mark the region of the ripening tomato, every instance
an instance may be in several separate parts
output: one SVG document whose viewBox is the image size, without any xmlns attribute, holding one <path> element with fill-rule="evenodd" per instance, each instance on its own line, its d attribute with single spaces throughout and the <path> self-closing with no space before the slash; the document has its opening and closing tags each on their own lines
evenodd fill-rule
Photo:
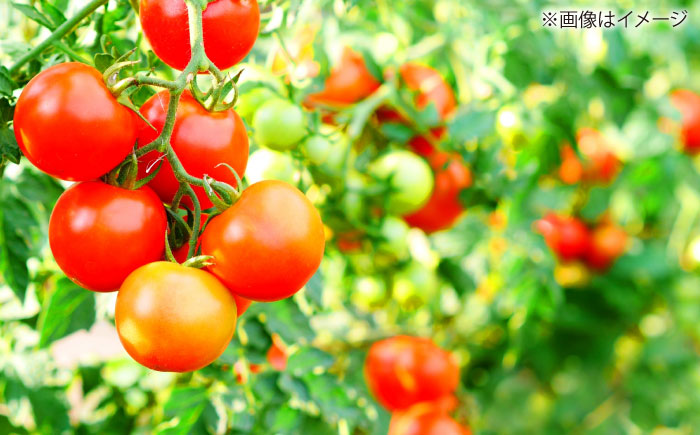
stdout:
<svg viewBox="0 0 700 435">
<path fill-rule="evenodd" d="M 405 412 L 397 412 L 392 415 L 388 435 L 471 435 L 471 431 L 467 428 L 462 426 L 448 415 L 447 413 L 434 410 L 422 405 L 419 405 Z"/>
<path fill-rule="evenodd" d="M 141 266 L 161 259 L 164 251 L 164 241 L 167 222 L 164 208 L 156 194 L 146 186 L 136 190 L 127 190 L 97 181 L 88 181 L 73 185 L 60 196 L 52 212 L 49 225 L 49 243 L 56 262 L 68 277 L 81 286 L 94 291 L 104 292 L 117 290 L 129 274 Z"/>
<path fill-rule="evenodd" d="M 251 50 L 257 38 L 260 22 L 259 8 L 256 0 L 215 0 L 208 3 L 202 15 L 202 21 L 204 48 L 208 58 L 221 70 L 227 69 L 243 59 Z M 141 0 L 139 13 L 142 28 L 156 55 L 167 64 L 175 69 L 182 70 L 187 66 L 191 57 L 191 51 L 187 8 L 183 0 Z"/>
<path fill-rule="evenodd" d="M 456 102 L 453 91 L 438 71 L 429 66 L 416 63 L 406 63 L 400 67 L 400 71 L 401 77 L 409 89 L 417 91 L 416 104 L 419 109 L 423 109 L 432 103 L 443 121 L 452 114 L 456 107 Z"/>
<path fill-rule="evenodd" d="M 272 337 L 272 343 L 266 354 L 266 357 L 268 362 L 274 370 L 280 371 L 284 371 L 287 365 L 288 357 L 286 347 L 279 336 L 275 334 Z"/>
<path fill-rule="evenodd" d="M 265 86 L 261 86 L 250 90 L 250 91 L 240 94 L 238 101 L 235 108 L 237 113 L 250 124 L 252 124 L 255 113 L 263 104 L 272 99 L 278 99 L 279 95 L 269 88 Z"/>
<path fill-rule="evenodd" d="M 406 336 L 398 336 L 376 342 L 370 348 L 365 363 L 365 375 L 368 386 L 379 403 L 391 411 L 404 410 L 419 403 L 437 400 L 452 394 L 457 388 L 459 381 L 459 367 L 451 354 L 438 347 L 430 339 Z"/>
<path fill-rule="evenodd" d="M 617 157 L 611 150 L 608 142 L 601 132 L 591 128 L 582 128 L 577 133 L 577 141 L 579 149 L 582 155 L 586 160 L 584 164 L 583 179 L 589 182 L 607 184 L 613 181 L 620 169 L 621 163 Z"/>
<path fill-rule="evenodd" d="M 248 159 L 249 143 L 244 123 L 233 109 L 211 113 L 202 107 L 188 90 L 181 95 L 170 144 L 185 169 L 190 175 L 201 178 L 206 174 L 217 180 L 236 187 L 236 176 L 226 167 L 217 165 L 224 163 L 232 167 L 243 178 Z M 148 183 L 166 204 L 171 202 L 179 187 L 179 183 L 176 179 L 169 161 L 156 151 L 152 151 L 140 158 L 139 173 L 140 177 L 146 176 L 148 170 L 154 170 L 162 160 L 162 167 L 153 180 Z M 139 148 L 155 140 L 165 123 L 167 109 L 170 99 L 168 91 L 163 91 L 151 97 L 139 110 L 158 131 L 153 130 L 144 122 L 140 122 L 139 135 Z M 213 206 L 202 187 L 193 187 L 203 210 Z M 185 204 L 192 205 L 190 198 L 183 198 Z"/>
<path fill-rule="evenodd" d="M 592 237 L 591 248 L 587 253 L 586 258 L 586 262 L 591 269 L 604 270 L 610 267 L 617 258 L 624 254 L 627 244 L 627 235 L 623 229 L 611 223 L 605 223 L 596 227 L 592 232 Z"/>
<path fill-rule="evenodd" d="M 460 194 L 462 190 L 468 188 L 472 183 L 471 173 L 460 156 L 456 154 L 452 155 L 441 151 L 435 151 L 430 158 L 430 164 L 433 169 L 435 178 L 433 191 L 427 203 L 419 210 L 404 217 L 407 223 L 414 227 L 420 228 L 427 233 L 438 231 L 451 227 L 465 209 L 460 200 Z"/>
<path fill-rule="evenodd" d="M 562 260 L 569 261 L 581 258 L 586 255 L 591 246 L 591 235 L 587 226 L 577 218 L 566 216 L 560 216 L 550 212 L 547 216 L 537 222 L 536 226 L 539 231 L 544 237 L 546 243 L 553 252 Z"/>
<path fill-rule="evenodd" d="M 584 171 L 583 165 L 576 154 L 572 147 L 566 144 L 561 150 L 561 156 L 562 162 L 559 171 L 559 178 L 566 184 L 576 184 L 582 179 Z"/>
<path fill-rule="evenodd" d="M 302 192 L 287 183 L 274 180 L 268 180 L 256 183 L 245 189 L 236 203 L 209 223 L 202 236 L 202 254 L 213 256 L 215 264 L 208 269 L 222 280 L 233 293 L 255 301 L 275 301 L 291 296 L 303 287 L 319 267 L 324 252 L 325 236 L 322 222 L 318 211 Z"/>
<path fill-rule="evenodd" d="M 674 91 L 671 95 L 671 102 L 681 113 L 681 132 L 684 151 L 690 154 L 697 154 L 700 150 L 700 95 L 689 90 L 682 89 Z"/>
<path fill-rule="evenodd" d="M 283 151 L 294 148 L 307 134 L 305 118 L 302 109 L 290 101 L 278 98 L 267 102 L 260 107 L 255 114 L 253 124 L 257 144 L 274 150 Z"/>
<path fill-rule="evenodd" d="M 357 53 L 348 47 L 345 47 L 339 64 L 334 68 L 326 80 L 324 88 L 322 91 L 309 95 L 307 102 L 311 104 L 318 103 L 334 106 L 344 106 L 355 103 L 367 97 L 379 88 L 380 83 L 370 72 L 367 68 L 365 61 L 362 55 Z"/>
<path fill-rule="evenodd" d="M 64 180 L 83 181 L 98 178 L 116 167 L 132 150 L 135 144 L 137 127 L 136 118 L 132 111 L 116 101 L 106 86 L 99 71 L 82 63 L 70 62 L 53 66 L 41 72 L 30 81 L 20 95 L 14 113 L 14 131 L 19 147 L 30 162 L 48 174 Z"/>
<path fill-rule="evenodd" d="M 386 205 L 388 213 L 400 215 L 411 213 L 421 208 L 428 200 L 433 189 L 434 181 L 432 171 L 425 160 L 409 151 L 400 150 L 387 153 L 380 157 L 370 165 L 370 174 L 379 179 L 387 182 L 389 188 L 386 194 Z"/>
<path fill-rule="evenodd" d="M 199 369 L 213 362 L 224 352 L 234 334 L 237 317 L 236 305 L 229 291 L 214 276 L 203 270 L 186 267 L 170 262 L 155 262 L 137 269 L 125 280 L 118 293 L 115 311 L 115 321 L 120 340 L 128 353 L 139 363 L 156 371 L 185 372 Z"/>
</svg>

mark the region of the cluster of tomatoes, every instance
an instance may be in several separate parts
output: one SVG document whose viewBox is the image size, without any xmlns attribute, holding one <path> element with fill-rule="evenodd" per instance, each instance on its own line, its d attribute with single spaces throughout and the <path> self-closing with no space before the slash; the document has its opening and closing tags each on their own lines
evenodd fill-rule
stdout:
<svg viewBox="0 0 700 435">
<path fill-rule="evenodd" d="M 683 151 L 694 156 L 700 152 L 700 95 L 690 90 L 684 89 L 674 91 L 671 95 L 671 101 L 674 106 L 681 114 L 681 136 Z"/>
<path fill-rule="evenodd" d="M 449 415 L 458 403 L 454 395 L 460 380 L 459 368 L 453 356 L 437 346 L 429 339 L 407 336 L 396 336 L 391 338 L 375 342 L 369 350 L 365 364 L 365 375 L 368 387 L 378 402 L 393 414 L 388 435 L 420 435 L 429 434 L 452 435 L 466 435 L 472 433 L 469 429 L 461 425 Z"/>
<path fill-rule="evenodd" d="M 245 188 L 231 207 L 219 213 L 204 185 L 194 186 L 193 197 L 180 198 L 184 174 L 202 180 L 213 180 L 236 187 L 246 168 L 249 146 L 245 125 L 235 110 L 207 111 L 189 91 L 181 92 L 167 151 L 155 149 L 140 156 L 135 168 L 122 163 L 158 138 L 165 126 L 171 92 L 157 93 L 139 109 L 144 121 L 115 98 L 97 69 L 78 63 L 63 63 L 44 70 L 27 84 L 16 105 L 14 124 L 17 140 L 25 156 L 39 169 L 59 179 L 76 182 L 61 195 L 50 217 L 49 242 L 56 262 L 69 278 L 86 289 L 101 292 L 118 291 L 115 316 L 118 333 L 127 352 L 142 365 L 161 371 L 192 371 L 210 364 L 225 350 L 234 333 L 237 318 L 252 301 L 274 301 L 288 297 L 302 288 L 320 265 L 326 241 L 319 213 L 303 193 L 290 184 L 278 181 L 262 181 Z M 249 52 L 257 36 L 259 21 L 258 3 L 221 0 L 209 4 L 203 15 L 204 46 L 208 57 L 221 69 L 232 66 Z M 157 55 L 175 69 L 184 69 L 190 58 L 187 13 L 184 2 L 142 1 L 141 24 Z M 210 258 L 203 269 L 166 261 L 166 237 L 177 221 L 192 219 L 195 198 L 202 208 L 214 210 L 201 223 L 201 233 L 194 251 Z M 264 124 L 256 133 L 262 145 L 281 147 L 286 145 L 265 136 Z M 186 238 L 183 247 L 173 246 L 175 257 L 185 262 L 189 250 Z M 275 122 L 279 116 L 274 107 L 258 124 Z M 285 140 L 299 141 L 303 132 L 285 132 Z M 234 36 L 230 32 L 231 25 L 238 29 Z"/>
</svg>

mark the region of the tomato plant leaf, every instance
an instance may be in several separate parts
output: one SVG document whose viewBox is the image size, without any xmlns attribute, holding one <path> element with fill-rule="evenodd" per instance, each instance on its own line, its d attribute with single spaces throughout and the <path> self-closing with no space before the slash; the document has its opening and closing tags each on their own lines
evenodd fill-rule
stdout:
<svg viewBox="0 0 700 435">
<path fill-rule="evenodd" d="M 290 343 L 299 342 L 300 339 L 308 343 L 314 338 L 314 333 L 309 324 L 309 319 L 305 316 L 296 303 L 290 298 L 273 303 L 265 304 L 254 304 L 251 308 L 256 307 L 260 312 L 265 313 L 266 320 L 265 325 L 270 332 L 279 334 L 283 341 Z"/>
<path fill-rule="evenodd" d="M 39 319 L 38 328 L 40 335 L 39 346 L 44 347 L 61 338 L 81 329 L 89 329 L 95 321 L 96 311 L 94 293 L 78 286 L 66 278 L 60 278 L 56 283 L 55 287 L 46 300 Z"/>
<path fill-rule="evenodd" d="M 12 4 L 14 8 L 18 10 L 30 19 L 47 28 L 51 30 L 55 29 L 55 27 L 51 20 L 32 6 L 13 2 Z"/>
<path fill-rule="evenodd" d="M 10 194 L 6 187 L 0 194 L 0 272 L 6 282 L 19 298 L 23 301 L 29 284 L 29 273 L 26 261 L 31 257 L 34 238 L 34 233 L 37 229 L 38 224 L 28 205 L 17 197 Z"/>
</svg>

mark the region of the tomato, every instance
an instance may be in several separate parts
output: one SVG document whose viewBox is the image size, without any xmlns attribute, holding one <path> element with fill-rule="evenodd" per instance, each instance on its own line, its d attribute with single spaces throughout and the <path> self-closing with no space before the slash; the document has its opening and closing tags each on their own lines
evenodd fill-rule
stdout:
<svg viewBox="0 0 700 435">
<path fill-rule="evenodd" d="M 550 213 L 542 219 L 537 222 L 537 227 L 539 231 L 545 238 L 546 243 L 550 248 L 561 260 L 568 261 L 580 258 L 586 255 L 591 246 L 591 235 L 589 230 L 585 224 L 575 217 L 561 216 Z"/>
<path fill-rule="evenodd" d="M 408 241 L 409 226 L 402 219 L 392 216 L 385 216 L 379 229 L 382 241 L 377 244 L 377 250 L 381 252 L 385 252 L 390 254 L 397 258 L 407 257 L 409 248 Z"/>
<path fill-rule="evenodd" d="M 257 182 L 245 189 L 237 202 L 230 208 L 210 221 L 202 236 L 202 254 L 213 256 L 215 264 L 208 269 L 222 280 L 233 293 L 255 301 L 275 301 L 291 296 L 303 287 L 319 267 L 323 255 L 325 240 L 323 225 L 319 213 L 302 192 L 287 183 L 274 180 Z"/>
<path fill-rule="evenodd" d="M 135 115 L 129 109 L 117 102 L 105 85 L 99 71 L 81 63 L 71 62 L 53 66 L 41 72 L 28 83 L 18 99 L 14 114 L 14 125 L 15 137 L 22 152 L 33 165 L 50 175 L 64 180 L 83 181 L 98 178 L 116 167 L 132 150 L 135 144 L 137 127 Z"/>
<path fill-rule="evenodd" d="M 81 286 L 94 291 L 116 291 L 129 274 L 142 265 L 160 260 L 163 254 L 167 224 L 165 211 L 156 194 L 146 186 L 136 190 L 126 190 L 97 181 L 88 181 L 73 185 L 60 196 L 52 212 L 49 225 L 49 242 L 54 257 L 59 266 L 69 278 Z"/>
<path fill-rule="evenodd" d="M 274 179 L 284 181 L 294 185 L 297 172 L 294 160 L 289 154 L 262 148 L 255 151 L 250 155 L 247 176 L 247 180 L 252 184 L 265 180 Z"/>
<path fill-rule="evenodd" d="M 363 276 L 354 279 L 350 296 L 353 303 L 357 306 L 367 311 L 371 311 L 375 307 L 383 302 L 387 299 L 387 289 L 384 281 L 372 276 Z"/>
<path fill-rule="evenodd" d="M 328 139 L 319 135 L 314 135 L 307 138 L 302 145 L 302 149 L 305 155 L 309 160 L 309 161 L 315 165 L 321 165 L 328 159 L 331 152 L 332 146 Z"/>
<path fill-rule="evenodd" d="M 610 146 L 605 138 L 599 131 L 589 128 L 582 128 L 577 133 L 577 142 L 582 155 L 586 158 L 583 174 L 583 179 L 589 182 L 607 184 L 613 181 L 620 169 L 621 163 L 614 153 L 611 152 Z"/>
<path fill-rule="evenodd" d="M 436 151 L 430 156 L 430 163 L 434 173 L 434 186 L 433 191 L 427 203 L 420 209 L 415 212 L 404 217 L 408 224 L 421 229 L 428 233 L 439 231 L 451 227 L 465 209 L 460 200 L 460 193 L 472 184 L 471 173 L 459 155 Z"/>
<path fill-rule="evenodd" d="M 438 347 L 429 339 L 407 336 L 398 336 L 376 342 L 370 348 L 365 363 L 365 375 L 368 386 L 379 403 L 391 411 L 403 410 L 422 402 L 433 401 L 452 394 L 457 388 L 459 381 L 459 369 L 452 355 Z"/>
<path fill-rule="evenodd" d="M 287 365 L 288 356 L 287 353 L 286 348 L 278 335 L 272 335 L 272 343 L 266 354 L 266 357 L 268 362 L 274 370 L 280 371 L 284 371 Z"/>
<path fill-rule="evenodd" d="M 208 58 L 221 70 L 227 69 L 243 59 L 251 50 L 257 38 L 260 22 L 259 8 L 256 0 L 215 0 L 207 4 L 202 16 L 202 21 L 204 48 Z M 142 28 L 156 55 L 167 64 L 175 69 L 182 70 L 186 67 L 191 57 L 188 14 L 184 0 L 141 0 L 139 14 Z"/>
<path fill-rule="evenodd" d="M 264 104 L 258 109 L 254 116 L 253 125 L 255 132 L 255 137 L 256 141 L 259 145 L 280 151 L 287 150 L 294 148 L 307 134 L 305 118 L 302 109 L 287 100 L 279 99 L 275 99 Z"/>
<path fill-rule="evenodd" d="M 392 296 L 396 302 L 406 309 L 415 309 L 424 305 L 436 297 L 440 286 L 440 282 L 435 272 L 419 262 L 411 261 L 407 266 L 400 270 L 394 275 L 394 279 Z"/>
<path fill-rule="evenodd" d="M 598 270 L 604 270 L 610 267 L 617 258 L 624 254 L 627 244 L 627 235 L 623 229 L 613 224 L 605 223 L 595 228 L 592 232 L 592 237 L 591 248 L 587 253 L 586 258 L 586 263 L 592 268 Z"/>
<path fill-rule="evenodd" d="M 256 111 L 266 102 L 272 99 L 279 98 L 278 94 L 267 87 L 259 87 L 240 94 L 236 107 L 236 112 L 251 125 Z"/>
<path fill-rule="evenodd" d="M 327 105 L 332 105 L 343 106 L 355 103 L 367 97 L 379 88 L 380 83 L 369 71 L 366 66 L 365 61 L 362 55 L 357 53 L 348 47 L 345 47 L 339 64 L 332 70 L 325 83 L 324 89 L 317 93 L 309 95 L 307 102 L 312 103 L 319 103 Z"/>
<path fill-rule="evenodd" d="M 441 119 L 444 120 L 456 109 L 456 101 L 452 89 L 445 81 L 438 71 L 429 66 L 410 62 L 400 66 L 400 74 L 407 87 L 418 92 L 416 99 L 416 104 L 419 109 L 423 109 L 430 104 L 434 105 Z"/>
<path fill-rule="evenodd" d="M 243 177 L 247 164 L 249 147 L 247 134 L 242 119 L 232 110 L 217 112 L 209 112 L 201 106 L 189 91 L 184 91 L 180 99 L 173 131 L 170 142 L 174 151 L 185 169 L 190 175 L 201 178 L 206 174 L 221 182 L 236 186 L 236 177 L 226 166 L 216 166 L 222 163 L 226 163 L 236 170 L 239 176 Z M 149 184 L 165 203 L 170 203 L 179 188 L 179 184 L 167 159 L 161 159 L 161 154 L 153 150 L 140 158 L 139 172 L 140 178 L 147 175 L 147 170 L 157 167 L 156 161 L 162 160 L 162 168 Z M 151 97 L 139 110 L 158 131 L 155 131 L 143 122 L 139 125 L 139 147 L 145 146 L 155 139 L 164 126 L 170 97 L 168 91 L 163 91 Z M 203 210 L 213 206 L 202 187 L 193 187 Z M 185 197 L 184 204 L 191 204 L 191 200 Z"/>
<path fill-rule="evenodd" d="M 393 413 L 391 420 L 388 435 L 470 435 L 471 431 L 467 428 L 462 426 L 453 419 L 446 413 L 434 410 L 418 405 L 415 410 L 412 407 L 410 411 Z"/>
<path fill-rule="evenodd" d="M 170 262 L 155 262 L 137 269 L 125 280 L 118 293 L 115 311 L 115 321 L 120 340 L 129 355 L 142 365 L 157 371 L 185 372 L 199 369 L 213 362 L 224 352 L 234 334 L 237 317 L 236 305 L 230 293 L 214 276 L 203 270 L 186 267 Z"/>
<path fill-rule="evenodd" d="M 432 191 L 434 183 L 432 172 L 425 160 L 408 151 L 393 151 L 382 156 L 370 165 L 370 174 L 387 182 L 389 186 L 389 190 L 386 195 L 387 201 L 387 212 L 398 215 L 411 213 L 421 208 L 428 200 Z"/>
<path fill-rule="evenodd" d="M 559 178 L 566 184 L 576 184 L 582 179 L 584 170 L 583 166 L 575 152 L 569 145 L 562 147 L 561 154 L 562 163 L 559 169 Z"/>
<path fill-rule="evenodd" d="M 700 95 L 688 90 L 682 89 L 674 91 L 671 95 L 671 102 L 681 113 L 681 132 L 684 151 L 690 154 L 697 154 L 700 150 Z"/>
</svg>

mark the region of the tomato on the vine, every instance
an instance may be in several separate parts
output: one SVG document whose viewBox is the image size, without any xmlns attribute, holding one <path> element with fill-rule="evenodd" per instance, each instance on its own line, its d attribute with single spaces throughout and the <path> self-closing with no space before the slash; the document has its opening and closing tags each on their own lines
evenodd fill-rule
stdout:
<svg viewBox="0 0 700 435">
<path fill-rule="evenodd" d="M 67 276 L 76 283 L 90 290 L 104 292 L 117 290 L 129 274 L 141 266 L 161 259 L 164 251 L 164 240 L 167 223 L 165 211 L 157 195 L 146 186 L 136 190 L 127 190 L 97 181 L 88 181 L 73 185 L 60 196 L 52 212 L 49 225 L 49 242 L 55 260 Z"/>
<path fill-rule="evenodd" d="M 231 109 L 217 112 L 209 112 L 199 103 L 189 91 L 184 91 L 180 98 L 173 131 L 170 142 L 175 153 L 185 169 L 190 175 L 200 178 L 206 174 L 221 182 L 236 186 L 236 177 L 228 167 L 219 164 L 228 164 L 238 173 L 239 177 L 243 177 L 248 159 L 249 143 L 244 123 L 235 111 Z M 166 204 L 171 202 L 179 187 L 179 183 L 168 160 L 156 151 L 151 151 L 140 158 L 139 171 L 140 178 L 146 176 L 148 170 L 154 170 L 162 160 L 162 166 L 155 178 L 148 183 Z M 141 113 L 158 131 L 154 130 L 144 122 L 140 122 L 139 135 L 139 147 L 143 147 L 153 141 L 164 127 L 170 97 L 168 91 L 162 91 L 149 99 L 140 109 Z M 211 208 L 212 204 L 202 187 L 192 186 L 203 209 Z M 191 199 L 185 198 L 185 204 L 191 204 Z"/>
<path fill-rule="evenodd" d="M 622 228 L 610 223 L 604 223 L 593 229 L 591 239 L 591 247 L 586 256 L 586 262 L 589 267 L 598 270 L 604 270 L 610 267 L 615 260 L 625 252 L 627 244 L 627 234 Z"/>
<path fill-rule="evenodd" d="M 376 342 L 370 348 L 365 363 L 365 375 L 368 385 L 378 402 L 391 411 L 406 409 L 419 403 L 437 400 L 452 394 L 457 388 L 459 381 L 459 368 L 452 355 L 438 347 L 429 339 L 407 336 L 398 336 Z"/>
<path fill-rule="evenodd" d="M 591 235 L 589 229 L 582 221 L 575 217 L 557 215 L 553 213 L 550 213 L 536 223 L 538 231 L 544 236 L 546 243 L 553 252 L 562 260 L 568 261 L 581 258 L 587 253 L 591 246 Z"/>
<path fill-rule="evenodd" d="M 115 311 L 115 321 L 119 337 L 127 352 L 139 363 L 154 370 L 162 371 L 185 372 L 199 369 L 211 363 L 223 353 L 234 334 L 237 317 L 236 305 L 229 291 L 212 275 L 205 271 L 168 262 L 155 262 L 137 269 L 125 280 L 118 293 Z"/>
<path fill-rule="evenodd" d="M 53 66 L 36 75 L 26 86 L 18 99 L 14 114 L 14 131 L 19 147 L 30 162 L 43 171 L 62 180 L 83 181 L 98 178 L 116 167 L 131 151 L 135 145 L 137 127 L 135 114 L 116 100 L 107 88 L 99 71 L 92 67 L 76 62 L 70 62 Z"/>
<path fill-rule="evenodd" d="M 401 150 L 389 152 L 380 157 L 370 165 L 370 174 L 379 179 L 387 181 L 389 188 L 386 194 L 387 202 L 387 212 L 400 215 L 416 211 L 426 203 L 433 189 L 434 182 L 432 172 L 429 165 L 425 160 L 410 152 Z"/>
<path fill-rule="evenodd" d="M 700 150 L 700 95 L 692 91 L 684 89 L 674 91 L 671 95 L 671 102 L 681 113 L 681 132 L 684 151 L 690 154 L 697 154 Z"/>
<path fill-rule="evenodd" d="M 430 156 L 430 164 L 433 169 L 435 178 L 433 191 L 427 203 L 420 209 L 415 212 L 404 217 L 407 223 L 414 227 L 420 228 L 427 233 L 438 231 L 451 227 L 464 210 L 464 207 L 460 200 L 460 193 L 472 184 L 471 173 L 459 155 L 452 155 L 446 152 L 436 151 Z"/>
<path fill-rule="evenodd" d="M 365 61 L 362 55 L 357 53 L 349 47 L 345 47 L 339 64 L 332 70 L 325 83 L 324 89 L 319 92 L 309 95 L 307 102 L 312 105 L 315 103 L 343 106 L 355 103 L 367 97 L 379 88 L 380 82 L 370 72 L 367 68 Z"/>
<path fill-rule="evenodd" d="M 401 77 L 409 89 L 418 91 L 416 98 L 416 104 L 419 109 L 423 109 L 432 103 L 435 107 L 441 119 L 444 120 L 456 109 L 456 102 L 453 91 L 438 71 L 429 66 L 411 62 L 400 66 L 400 73 Z"/>
<path fill-rule="evenodd" d="M 233 293 L 255 301 L 275 301 L 291 296 L 303 287 L 319 267 L 324 252 L 325 236 L 320 214 L 302 192 L 287 183 L 274 180 L 257 182 L 245 189 L 236 203 L 230 208 L 210 221 L 202 236 L 202 254 L 214 256 L 214 265 L 208 269 L 222 280 Z"/>
<path fill-rule="evenodd" d="M 253 125 L 256 140 L 259 145 L 280 151 L 288 150 L 294 148 L 307 134 L 305 118 L 302 109 L 298 106 L 287 100 L 277 98 L 267 102 L 260 107 L 256 112 L 254 116 Z"/>
<path fill-rule="evenodd" d="M 422 405 L 418 405 L 414 411 L 414 409 L 404 412 L 397 412 L 392 415 L 389 428 L 388 435 L 470 435 L 471 431 L 467 428 L 462 426 L 445 412 L 436 411 Z"/>
<path fill-rule="evenodd" d="M 215 0 L 208 3 L 202 15 L 202 25 L 204 49 L 208 58 L 221 70 L 227 69 L 242 60 L 251 50 L 257 38 L 260 22 L 260 15 L 257 0 Z M 156 55 L 167 64 L 175 69 L 182 70 L 186 67 L 191 57 L 191 50 L 187 7 L 183 0 L 141 0 L 139 10 L 141 26 Z"/>
</svg>

